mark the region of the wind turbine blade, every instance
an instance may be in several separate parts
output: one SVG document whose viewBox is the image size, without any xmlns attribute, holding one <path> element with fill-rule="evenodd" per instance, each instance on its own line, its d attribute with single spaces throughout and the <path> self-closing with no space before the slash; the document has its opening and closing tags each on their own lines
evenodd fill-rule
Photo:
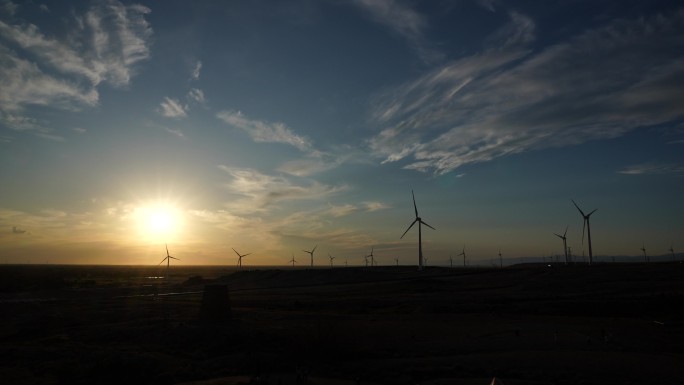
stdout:
<svg viewBox="0 0 684 385">
<path fill-rule="evenodd" d="M 562 239 L 564 237 L 558 234 L 555 233 L 553 234 Z"/>
<path fill-rule="evenodd" d="M 597 211 L 597 209 L 595 209 L 592 211 L 588 214 L 587 213 L 587 217 L 591 216 L 593 213 Z"/>
<path fill-rule="evenodd" d="M 405 235 L 413 226 L 418 220 L 419 219 L 414 220 L 408 228 L 400 238 L 401 239 L 402 239 L 404 235 L 405 237 Z"/>
<path fill-rule="evenodd" d="M 567 237 L 566 236 L 568 229 L 569 226 L 566 226 L 566 229 L 563 235 L 563 237 Z"/>
<path fill-rule="evenodd" d="M 168 256 L 163 259 L 162 260 L 158 265 L 161 265 L 163 262 L 167 260 Z"/>
<path fill-rule="evenodd" d="M 169 256 L 168 246 L 169 245 L 165 244 L 167 253 L 167 256 Z"/>
<path fill-rule="evenodd" d="M 583 216 L 585 216 L 584 213 L 575 202 L 574 200 L 571 200 L 572 202 L 582 215 Z"/>
<path fill-rule="evenodd" d="M 170 256 L 168 258 L 177 260 L 181 260 L 180 259 Z"/>
<path fill-rule="evenodd" d="M 249 253 L 247 254 L 240 256 L 243 257 L 244 257 L 252 254 L 253 253 Z"/>
<path fill-rule="evenodd" d="M 234 249 L 232 250 L 240 257 L 242 256 L 233 248 L 230 249 Z"/>
<path fill-rule="evenodd" d="M 311 253 L 315 252 L 315 251 L 317 247 L 317 245 L 316 245 L 311 252 Z"/>
<path fill-rule="evenodd" d="M 415 196 L 413 191 L 412 189 L 412 193 L 414 208 L 416 219 L 419 215 L 418 214 L 416 203 L 415 200 Z"/>
<path fill-rule="evenodd" d="M 436 229 L 425 222 L 421 219 L 420 222 L 424 225 L 425 225 L 430 228 L 434 230 L 436 230 Z"/>
</svg>

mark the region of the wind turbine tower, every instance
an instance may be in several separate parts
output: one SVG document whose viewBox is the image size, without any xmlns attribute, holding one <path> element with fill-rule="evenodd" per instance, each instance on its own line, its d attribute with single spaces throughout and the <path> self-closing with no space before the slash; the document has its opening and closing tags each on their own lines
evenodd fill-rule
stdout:
<svg viewBox="0 0 684 385">
<path fill-rule="evenodd" d="M 311 267 L 313 267 L 313 256 L 315 251 L 317 247 L 317 244 L 311 251 L 303 250 L 306 253 L 310 254 L 311 258 Z"/>
<path fill-rule="evenodd" d="M 567 239 L 566 235 L 567 233 L 568 227 L 566 227 L 566 229 L 562 236 L 556 233 L 553 234 L 555 235 L 561 239 L 562 239 L 563 243 L 564 250 L 565 256 L 565 264 L 567 265 L 569 261 L 568 262 Z"/>
<path fill-rule="evenodd" d="M 434 230 L 436 229 L 425 222 L 424 222 L 420 216 L 419 216 L 415 200 L 415 196 L 413 190 L 412 191 L 413 202 L 415 214 L 415 219 L 400 238 L 401 240 L 405 235 L 413 226 L 417 221 L 418 225 L 419 245 L 418 255 L 419 263 L 419 270 L 423 270 L 423 264 L 422 241 L 422 234 L 421 227 L 423 224 Z"/>
<path fill-rule="evenodd" d="M 466 265 L 466 259 L 465 246 L 464 244 L 462 251 L 463 252 L 457 255 L 459 256 L 463 255 L 463 266 L 465 269 Z"/>
<path fill-rule="evenodd" d="M 675 255 L 674 250 L 672 244 L 671 245 L 671 246 L 669 250 L 667 251 L 670 251 L 672 256 L 672 260 L 674 263 L 675 259 Z"/>
<path fill-rule="evenodd" d="M 589 265 L 591 265 L 593 261 L 593 256 L 591 239 L 590 224 L 590 220 L 589 222 L 590 217 L 593 213 L 597 211 L 597 208 L 585 215 L 584 213 L 575 202 L 574 200 L 571 200 L 574 205 L 578 210 L 581 214 L 583 218 L 583 222 L 582 243 L 584 239 L 584 230 L 586 226 L 587 233 L 589 257 Z"/>
<path fill-rule="evenodd" d="M 329 254 L 330 262 L 330 267 L 333 268 L 333 260 L 336 258 L 334 257 Z"/>
<path fill-rule="evenodd" d="M 294 254 L 292 254 L 292 257 L 291 261 L 288 261 L 292 263 L 292 267 L 294 268 L 294 263 L 295 265 L 296 261 L 294 257 Z"/>
<path fill-rule="evenodd" d="M 373 250 L 374 252 L 374 247 L 372 247 L 371 252 L 370 254 L 365 257 L 366 259 L 366 266 L 368 263 L 368 258 L 370 258 L 370 263 L 372 268 L 375 264 Z"/>
<path fill-rule="evenodd" d="M 502 255 L 500 248 L 498 254 L 500 261 L 500 268 L 503 268 Z"/>
</svg>

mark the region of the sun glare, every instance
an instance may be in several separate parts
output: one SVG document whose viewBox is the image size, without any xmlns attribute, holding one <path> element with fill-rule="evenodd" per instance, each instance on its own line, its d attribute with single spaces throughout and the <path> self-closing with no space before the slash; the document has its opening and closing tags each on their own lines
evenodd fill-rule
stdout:
<svg viewBox="0 0 684 385">
<path fill-rule="evenodd" d="M 183 215 L 179 208 L 167 203 L 156 203 L 138 207 L 135 211 L 135 216 L 141 235 L 149 241 L 158 242 L 168 242 L 177 238 L 183 225 Z"/>
</svg>

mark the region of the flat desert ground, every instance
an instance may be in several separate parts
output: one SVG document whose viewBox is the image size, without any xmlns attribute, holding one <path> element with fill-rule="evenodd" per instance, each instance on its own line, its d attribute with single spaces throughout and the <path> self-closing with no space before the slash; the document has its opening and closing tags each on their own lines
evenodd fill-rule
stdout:
<svg viewBox="0 0 684 385">
<path fill-rule="evenodd" d="M 502 268 L 458 268 L 430 267 L 420 272 L 414 267 L 345 267 L 306 269 L 279 268 L 171 267 L 168 279 L 162 267 L 0 265 L 0 383 L 5 384 L 286 384 L 490 384 L 495 377 L 505 384 L 684 384 L 684 266 L 681 262 L 642 264 L 599 264 L 592 266 L 524 265 Z M 229 289 L 227 297 L 209 304 L 226 315 L 223 320 L 203 320 L 199 317 L 205 286 L 223 285 Z"/>
</svg>

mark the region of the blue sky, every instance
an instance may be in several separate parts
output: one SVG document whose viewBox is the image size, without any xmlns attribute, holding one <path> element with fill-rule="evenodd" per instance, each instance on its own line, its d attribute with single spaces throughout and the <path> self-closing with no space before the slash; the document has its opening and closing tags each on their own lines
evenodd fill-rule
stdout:
<svg viewBox="0 0 684 385">
<path fill-rule="evenodd" d="M 594 255 L 639 255 L 642 244 L 654 255 L 680 250 L 684 223 L 684 7 L 677 1 L 400 1 L 396 0 L 191 2 L 171 1 L 91 1 L 53 2 L 0 0 L 0 176 L 3 182 L 0 204 L 0 261 L 11 263 L 153 264 L 163 257 L 165 242 L 183 264 L 236 264 L 233 248 L 248 254 L 242 264 L 285 264 L 293 257 L 303 264 L 309 256 L 301 251 L 317 246 L 316 264 L 328 264 L 328 254 L 338 263 L 362 264 L 372 246 L 379 264 L 417 264 L 417 233 L 398 239 L 414 218 L 411 196 L 413 188 L 421 217 L 438 230 L 423 230 L 424 253 L 432 264 L 447 264 L 465 245 L 469 263 L 490 265 L 500 249 L 505 259 L 563 254 L 562 242 L 552 234 L 568 230 L 568 244 L 576 256 L 582 254 L 582 219 L 570 199 L 587 211 L 599 208 L 591 218 Z"/>
</svg>

